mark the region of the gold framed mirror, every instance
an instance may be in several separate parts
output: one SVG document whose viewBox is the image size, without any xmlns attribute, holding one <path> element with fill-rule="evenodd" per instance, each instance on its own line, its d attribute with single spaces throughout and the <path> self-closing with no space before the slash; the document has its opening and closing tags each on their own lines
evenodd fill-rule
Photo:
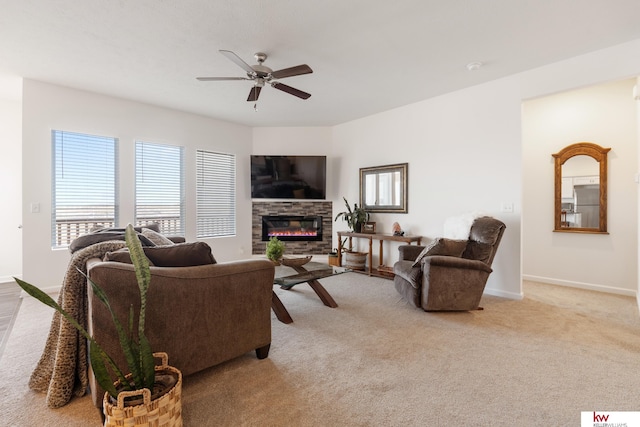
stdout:
<svg viewBox="0 0 640 427">
<path fill-rule="evenodd" d="M 360 206 L 371 213 L 408 213 L 408 163 L 401 164 L 396 164 L 364 168 L 360 168 Z"/>
<path fill-rule="evenodd" d="M 580 142 L 568 146 L 553 155 L 555 164 L 554 179 L 555 188 L 554 193 L 555 198 L 554 209 L 554 232 L 561 232 L 608 234 L 607 229 L 607 153 L 611 150 L 589 142 Z"/>
</svg>

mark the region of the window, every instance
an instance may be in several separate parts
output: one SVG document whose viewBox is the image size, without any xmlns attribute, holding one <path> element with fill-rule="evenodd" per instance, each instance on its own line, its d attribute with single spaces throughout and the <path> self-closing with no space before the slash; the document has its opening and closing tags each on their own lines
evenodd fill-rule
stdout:
<svg viewBox="0 0 640 427">
<path fill-rule="evenodd" d="M 196 204 L 197 222 L 196 233 L 198 238 L 213 237 L 235 236 L 236 232 L 236 162 L 235 155 L 196 150 L 196 171 L 197 175 L 196 192 Z"/>
<path fill-rule="evenodd" d="M 162 233 L 177 235 L 184 235 L 185 213 L 184 180 L 183 165 L 184 147 L 144 142 L 136 142 L 135 215 L 136 225 L 141 226 L 155 222 L 159 224 Z"/>
<path fill-rule="evenodd" d="M 52 134 L 52 248 L 66 247 L 77 237 L 88 232 L 96 227 L 112 227 L 118 224 L 117 185 L 117 163 L 118 139 L 111 137 L 97 136 L 54 130 Z"/>
</svg>

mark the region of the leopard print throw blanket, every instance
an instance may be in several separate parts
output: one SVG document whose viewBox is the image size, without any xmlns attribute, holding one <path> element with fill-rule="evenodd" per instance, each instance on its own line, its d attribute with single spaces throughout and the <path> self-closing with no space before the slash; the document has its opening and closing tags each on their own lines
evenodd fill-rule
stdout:
<svg viewBox="0 0 640 427">
<path fill-rule="evenodd" d="M 33 390 L 47 394 L 47 405 L 51 408 L 58 408 L 68 403 L 74 395 L 79 397 L 86 393 L 88 385 L 88 365 L 87 340 L 55 310 L 44 350 L 36 367 L 32 373 L 29 382 L 29 387 Z M 108 252 L 117 250 L 126 246 L 124 241 L 104 241 L 81 249 L 73 254 L 66 272 L 58 299 L 58 304 L 81 324 L 86 330 L 87 324 L 87 285 L 85 277 L 80 273 L 78 269 L 86 274 L 86 260 L 96 257 L 101 258 Z"/>
</svg>

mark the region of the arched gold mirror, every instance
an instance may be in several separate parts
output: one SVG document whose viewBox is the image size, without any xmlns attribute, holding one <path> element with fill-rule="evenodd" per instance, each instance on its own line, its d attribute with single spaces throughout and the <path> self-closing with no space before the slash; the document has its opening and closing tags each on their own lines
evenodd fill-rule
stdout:
<svg viewBox="0 0 640 427">
<path fill-rule="evenodd" d="M 557 153 L 552 155 L 555 160 L 555 191 L 554 232 L 601 233 L 607 234 L 607 153 L 611 150 L 589 142 L 580 142 L 566 147 Z"/>
</svg>

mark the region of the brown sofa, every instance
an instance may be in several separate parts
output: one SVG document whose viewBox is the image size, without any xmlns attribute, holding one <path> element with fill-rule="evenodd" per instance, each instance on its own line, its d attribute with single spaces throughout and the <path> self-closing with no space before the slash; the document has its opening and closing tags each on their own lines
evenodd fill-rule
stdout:
<svg viewBox="0 0 640 427">
<path fill-rule="evenodd" d="M 394 286 L 403 298 L 414 306 L 427 311 L 465 311 L 477 309 L 479 305 L 487 280 L 492 271 L 491 266 L 505 229 L 505 224 L 497 219 L 485 216 L 475 219 L 470 230 L 468 240 L 436 239 L 430 247 L 411 245 L 403 245 L 399 247 L 399 261 L 394 264 Z"/>
<path fill-rule="evenodd" d="M 152 277 L 147 298 L 146 331 L 153 350 L 169 353 L 169 365 L 179 368 L 185 376 L 255 350 L 258 359 L 267 358 L 271 340 L 271 306 L 274 266 L 269 260 L 247 260 L 185 267 L 150 267 Z M 127 263 L 108 261 L 92 258 L 87 261 L 88 276 L 104 290 L 120 319 L 126 319 L 130 304 L 134 305 L 136 317 L 139 309 L 139 294 L 133 266 Z M 88 316 L 87 320 L 89 332 L 114 359 L 119 366 L 126 366 L 110 314 L 88 286 Z M 94 377 L 90 374 L 90 386 L 94 404 L 100 409 L 104 392 L 97 384 Z"/>
</svg>

